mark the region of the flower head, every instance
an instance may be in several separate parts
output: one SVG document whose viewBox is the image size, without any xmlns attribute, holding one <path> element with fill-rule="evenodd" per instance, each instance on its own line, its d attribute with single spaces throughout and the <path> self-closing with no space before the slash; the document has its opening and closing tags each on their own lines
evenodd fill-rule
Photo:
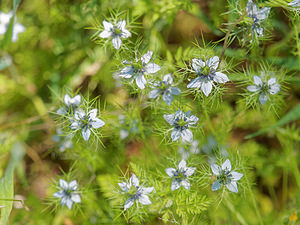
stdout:
<svg viewBox="0 0 300 225">
<path fill-rule="evenodd" d="M 123 182 L 118 184 L 123 192 L 128 193 L 126 194 L 130 197 L 126 200 L 124 207 L 124 210 L 126 210 L 131 207 L 134 203 L 135 201 L 138 202 L 143 205 L 148 205 L 152 203 L 147 195 L 154 191 L 154 187 L 144 187 L 139 185 L 139 181 L 135 174 L 131 174 L 133 175 L 130 178 L 129 183 Z"/>
<path fill-rule="evenodd" d="M 126 22 L 125 20 L 121 20 L 119 21 L 115 24 L 110 23 L 104 20 L 103 23 L 104 31 L 103 31 L 98 35 L 102 38 L 110 38 L 112 39 L 112 43 L 115 49 L 119 49 L 122 43 L 122 39 L 125 39 L 131 36 L 131 33 L 125 28 L 126 24 Z"/>
<path fill-rule="evenodd" d="M 266 19 L 268 16 L 270 9 L 270 7 L 265 7 L 259 10 L 257 8 L 256 4 L 253 3 L 252 0 L 249 0 L 247 4 L 246 10 L 247 14 L 248 17 L 252 18 L 253 22 L 252 27 L 252 32 L 256 33 L 259 36 L 263 36 L 263 28 L 260 27 L 260 22 Z"/>
<path fill-rule="evenodd" d="M 222 165 L 221 167 L 216 164 L 212 164 L 211 167 L 211 169 L 214 175 L 216 175 L 216 179 L 213 184 L 212 187 L 212 191 L 215 191 L 220 189 L 222 185 L 224 185 L 231 191 L 236 193 L 238 192 L 237 181 L 241 179 L 243 175 L 243 174 L 233 171 L 231 171 L 231 163 L 229 159 L 226 159 L 226 160 Z"/>
<path fill-rule="evenodd" d="M 135 79 L 137 85 L 140 89 L 144 89 L 147 82 L 144 75 L 149 74 L 153 74 L 157 72 L 161 69 L 158 65 L 154 63 L 150 63 L 153 53 L 152 51 L 148 51 L 147 53 L 143 55 L 140 59 L 136 59 L 135 63 L 126 61 L 123 62 L 128 65 L 120 71 L 119 76 L 123 78 L 128 79 L 134 80 Z"/>
<path fill-rule="evenodd" d="M 66 115 L 68 113 L 75 111 L 77 109 L 81 102 L 81 97 L 80 95 L 76 95 L 76 96 L 72 98 L 67 94 L 64 96 L 64 100 L 65 106 L 58 109 L 57 112 L 58 114 L 62 115 Z"/>
<path fill-rule="evenodd" d="M 85 141 L 87 141 L 89 138 L 91 133 L 91 129 L 97 129 L 105 125 L 105 122 L 95 116 L 97 116 L 97 109 L 94 109 L 90 110 L 86 115 L 85 112 L 83 110 L 79 109 L 80 110 L 75 111 L 75 117 L 74 115 L 75 121 L 72 121 L 71 128 L 72 129 L 76 130 L 81 129 L 82 131 L 82 135 Z"/>
<path fill-rule="evenodd" d="M 186 166 L 186 162 L 185 160 L 181 160 L 181 161 L 179 164 L 177 169 L 173 168 L 168 168 L 164 171 L 166 172 L 168 176 L 172 178 L 171 190 L 173 191 L 180 188 L 182 186 L 186 189 L 190 189 L 190 183 L 187 178 L 193 174 L 196 168 L 194 167 L 188 167 Z"/>
<path fill-rule="evenodd" d="M 180 89 L 176 87 L 172 87 L 173 79 L 171 75 L 170 74 L 166 74 L 161 81 L 154 82 L 153 86 L 151 87 L 153 88 L 148 95 L 148 98 L 155 99 L 159 96 L 161 95 L 164 101 L 170 106 L 173 100 L 173 95 L 180 95 Z"/>
<path fill-rule="evenodd" d="M 267 102 L 269 94 L 274 95 L 278 92 L 280 91 L 280 84 L 277 83 L 276 78 L 270 78 L 267 82 L 263 82 L 261 78 L 258 76 L 254 76 L 254 84 L 256 85 L 251 85 L 246 88 L 251 92 L 254 92 L 259 93 L 259 100 L 262 105 L 263 105 Z"/>
<path fill-rule="evenodd" d="M 214 82 L 219 83 L 225 83 L 229 80 L 227 76 L 223 73 L 219 72 L 216 71 L 218 67 L 219 63 L 219 56 L 215 56 L 210 58 L 205 62 L 200 59 L 192 59 L 192 65 L 193 71 L 197 74 L 197 78 L 196 78 L 190 82 L 187 86 L 187 88 L 200 88 L 207 97 L 211 92 Z"/>
<path fill-rule="evenodd" d="M 79 203 L 81 202 L 81 198 L 79 194 L 78 194 L 76 190 L 77 188 L 77 182 L 78 181 L 74 180 L 69 183 L 62 179 L 60 179 L 59 182 L 60 188 L 61 190 L 53 194 L 54 197 L 61 198 L 61 206 L 66 205 L 70 210 L 73 204 L 74 203 Z"/>
<path fill-rule="evenodd" d="M 56 135 L 52 136 L 52 138 L 55 142 L 59 143 L 59 150 L 60 152 L 64 152 L 67 149 L 69 149 L 73 147 L 73 144 L 71 138 L 72 140 L 72 135 L 64 136 L 62 135 L 64 134 L 62 130 L 63 129 L 57 128 L 56 131 Z"/>
<path fill-rule="evenodd" d="M 193 140 L 193 135 L 189 127 L 191 127 L 197 123 L 198 119 L 199 118 L 193 115 L 190 115 L 191 112 L 189 111 L 185 113 L 183 111 L 179 110 L 174 113 L 175 114 L 164 115 L 164 119 L 173 127 L 171 135 L 172 141 L 176 141 L 181 137 L 183 142 L 187 141 L 190 142 Z"/>
<path fill-rule="evenodd" d="M 5 34 L 8 28 L 10 21 L 13 16 L 13 13 L 11 12 L 8 13 L 0 12 L 0 34 Z M 15 22 L 13 27 L 12 36 L 12 42 L 16 42 L 18 38 L 18 34 L 21 33 L 23 33 L 25 31 L 25 27 L 22 24 L 18 23 L 17 24 L 17 19 L 15 15 Z"/>
</svg>

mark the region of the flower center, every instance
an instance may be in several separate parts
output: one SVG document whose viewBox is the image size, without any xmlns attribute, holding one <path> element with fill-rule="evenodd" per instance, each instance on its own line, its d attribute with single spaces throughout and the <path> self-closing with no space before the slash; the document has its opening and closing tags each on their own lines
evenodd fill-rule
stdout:
<svg viewBox="0 0 300 225">
<path fill-rule="evenodd" d="M 217 179 L 219 183 L 225 185 L 231 183 L 232 177 L 231 173 L 229 172 L 231 171 L 226 170 L 222 170 L 220 174 L 220 175 L 217 176 Z"/>
<path fill-rule="evenodd" d="M 120 29 L 115 27 L 113 33 L 116 35 L 120 35 L 122 32 Z"/>
<path fill-rule="evenodd" d="M 91 123 L 92 121 L 89 116 L 84 116 L 81 120 L 81 124 L 82 128 L 86 128 L 84 127 L 89 128 L 91 127 L 90 121 Z"/>
</svg>

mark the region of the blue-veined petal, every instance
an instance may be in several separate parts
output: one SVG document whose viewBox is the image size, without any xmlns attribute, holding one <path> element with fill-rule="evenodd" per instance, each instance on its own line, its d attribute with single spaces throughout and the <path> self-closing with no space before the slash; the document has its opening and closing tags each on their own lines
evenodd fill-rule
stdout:
<svg viewBox="0 0 300 225">
<path fill-rule="evenodd" d="M 261 86 L 263 82 L 262 81 L 260 77 L 258 76 L 254 76 L 254 82 L 257 86 Z"/>
<path fill-rule="evenodd" d="M 243 174 L 242 173 L 238 173 L 238 172 L 233 171 L 231 172 L 232 178 L 235 182 L 236 181 L 240 180 L 243 176 Z"/>
<path fill-rule="evenodd" d="M 196 78 L 190 82 L 187 86 L 187 88 L 197 88 L 201 87 L 201 82 L 202 84 L 201 79 L 202 78 L 198 77 Z"/>
<path fill-rule="evenodd" d="M 181 184 L 184 188 L 189 190 L 191 185 L 190 186 L 190 182 L 186 179 L 183 179 L 181 182 Z"/>
<path fill-rule="evenodd" d="M 171 87 L 170 90 L 171 94 L 174 95 L 180 95 L 181 92 L 179 88 L 177 87 Z"/>
<path fill-rule="evenodd" d="M 137 86 L 141 89 L 144 89 L 145 87 L 145 85 L 147 82 L 144 76 L 142 75 L 138 75 L 135 80 L 136 80 L 136 82 Z"/>
<path fill-rule="evenodd" d="M 152 57 L 153 53 L 152 51 L 149 51 L 141 57 L 141 60 L 143 64 L 144 65 L 148 64 L 148 63 Z"/>
<path fill-rule="evenodd" d="M 92 127 L 96 129 L 101 127 L 105 125 L 105 122 L 98 118 L 95 118 L 91 123 Z"/>
<path fill-rule="evenodd" d="M 251 85 L 247 87 L 247 91 L 248 90 L 251 92 L 255 92 L 261 90 L 261 88 L 255 85 Z"/>
<path fill-rule="evenodd" d="M 272 95 L 274 95 L 280 91 L 280 85 L 278 84 L 274 84 L 270 86 L 269 89 L 269 93 Z"/>
<path fill-rule="evenodd" d="M 181 185 L 180 182 L 176 179 L 175 178 L 172 182 L 171 186 L 171 190 L 173 191 L 178 189 L 178 187 L 179 189 Z"/>
<path fill-rule="evenodd" d="M 232 165 L 231 167 L 231 163 L 229 159 L 226 159 L 224 163 L 222 165 L 222 170 L 226 170 L 231 171 Z"/>
<path fill-rule="evenodd" d="M 212 169 L 213 174 L 218 175 L 219 175 L 221 170 L 220 166 L 216 164 L 212 164 L 211 167 L 211 171 Z"/>
<path fill-rule="evenodd" d="M 59 179 L 59 184 L 62 189 L 67 190 L 68 188 L 68 184 L 65 180 L 61 179 Z"/>
<path fill-rule="evenodd" d="M 85 126 L 82 130 L 82 135 L 84 140 L 87 141 L 88 141 L 91 133 L 90 129 L 86 127 Z"/>
<path fill-rule="evenodd" d="M 167 85 L 171 85 L 173 83 L 173 79 L 171 75 L 172 74 L 167 74 L 163 77 L 162 81 Z"/>
<path fill-rule="evenodd" d="M 130 185 L 125 182 L 121 182 L 123 183 L 118 183 L 118 184 L 120 187 L 122 191 L 127 192 L 129 191 L 130 187 Z"/>
<path fill-rule="evenodd" d="M 116 26 L 118 29 L 123 30 L 124 29 L 126 25 L 126 21 L 125 20 L 122 20 L 118 21 L 118 22 Z"/>
<path fill-rule="evenodd" d="M 113 29 L 113 25 L 105 20 L 103 20 L 103 25 L 105 30 L 109 30 Z"/>
<path fill-rule="evenodd" d="M 238 191 L 238 188 L 236 182 L 232 182 L 226 185 L 226 186 L 228 189 L 229 190 L 235 193 L 239 192 Z"/>
<path fill-rule="evenodd" d="M 192 66 L 195 72 L 201 72 L 201 68 L 205 67 L 205 61 L 204 63 L 201 59 L 197 59 L 195 58 L 193 59 L 192 60 Z"/>
<path fill-rule="evenodd" d="M 187 129 L 184 129 L 181 133 L 182 141 L 184 142 L 188 141 L 186 142 L 191 142 L 193 139 L 193 132 L 192 134 L 191 130 Z"/>
<path fill-rule="evenodd" d="M 194 167 L 187 167 L 184 173 L 185 176 L 188 177 L 190 176 L 195 172 L 196 168 Z"/>
<path fill-rule="evenodd" d="M 53 195 L 53 197 L 62 198 L 64 196 L 64 192 L 62 191 L 57 191 L 59 192 L 55 192 Z"/>
<path fill-rule="evenodd" d="M 120 77 L 128 79 L 132 77 L 133 75 L 133 67 L 131 66 L 127 66 L 121 70 L 119 74 Z"/>
<path fill-rule="evenodd" d="M 164 101 L 165 102 L 170 106 L 173 100 L 173 95 L 172 97 L 171 93 L 167 92 L 165 92 L 162 97 Z"/>
<path fill-rule="evenodd" d="M 154 89 L 150 91 L 148 95 L 148 98 L 154 99 L 158 97 L 160 93 L 160 90 L 158 89 Z"/>
<path fill-rule="evenodd" d="M 131 36 L 131 33 L 126 29 L 122 29 L 121 37 L 123 38 L 127 38 Z"/>
<path fill-rule="evenodd" d="M 154 63 L 150 63 L 146 65 L 145 64 L 144 70 L 145 68 L 146 73 L 148 73 L 152 74 L 158 72 L 161 68 L 160 66 Z"/>
<path fill-rule="evenodd" d="M 176 169 L 172 168 L 169 168 L 165 169 L 165 171 L 169 177 L 173 177 L 176 172 Z"/>
<path fill-rule="evenodd" d="M 73 190 L 73 191 L 77 189 L 77 182 L 78 181 L 74 180 L 72 181 L 68 184 L 68 188 L 69 190 Z"/>
<path fill-rule="evenodd" d="M 148 205 L 152 203 L 147 195 L 143 194 L 141 194 L 138 199 L 141 204 L 144 205 Z"/>
<path fill-rule="evenodd" d="M 120 37 L 119 36 L 115 36 L 112 40 L 112 45 L 113 43 L 114 48 L 118 50 L 120 47 L 122 43 L 122 41 Z"/>
<path fill-rule="evenodd" d="M 263 20 L 267 18 L 270 11 L 270 7 L 265 7 L 257 11 L 256 18 L 259 20 Z"/>
<path fill-rule="evenodd" d="M 137 188 L 139 185 L 139 181 L 135 174 L 132 174 L 132 175 L 130 179 L 130 184 L 131 184 L 135 187 Z"/>
<path fill-rule="evenodd" d="M 173 114 L 169 114 L 167 115 L 163 115 L 164 118 L 171 126 L 174 125 L 174 124 L 175 120 L 174 122 L 175 117 L 174 119 L 175 115 Z"/>
<path fill-rule="evenodd" d="M 88 114 L 90 119 L 95 119 L 97 115 L 97 109 L 93 109 L 89 111 Z"/>
<path fill-rule="evenodd" d="M 154 191 L 154 187 L 143 187 L 141 188 L 140 189 L 140 193 L 144 194 L 148 194 Z"/>
<path fill-rule="evenodd" d="M 99 35 L 99 37 L 104 38 L 108 38 L 112 36 L 114 34 L 109 30 L 106 30 L 102 31 Z"/>
<path fill-rule="evenodd" d="M 181 136 L 181 131 L 175 128 L 174 128 L 172 132 L 171 131 L 171 135 L 172 141 L 177 141 Z"/>
<path fill-rule="evenodd" d="M 215 181 L 212 186 L 212 191 L 216 191 L 220 189 L 221 188 L 221 184 L 217 181 Z"/>
<path fill-rule="evenodd" d="M 187 167 L 186 166 L 186 161 L 185 160 L 181 160 L 179 164 L 178 163 L 178 168 L 181 172 L 185 171 Z"/>
<path fill-rule="evenodd" d="M 68 208 L 71 209 L 72 207 L 73 201 L 72 200 L 68 198 L 69 199 L 66 199 L 65 203 Z"/>
<path fill-rule="evenodd" d="M 125 203 L 124 208 L 124 210 L 126 210 L 132 206 L 134 202 L 134 199 L 132 198 L 128 198 Z"/>
<path fill-rule="evenodd" d="M 228 75 L 224 75 L 226 74 L 220 72 L 216 72 L 214 77 L 214 81 L 218 83 L 225 83 L 229 81 L 228 77 L 226 76 Z"/>
<path fill-rule="evenodd" d="M 79 194 L 76 194 L 72 193 L 71 196 L 71 200 L 76 203 L 80 203 L 81 202 L 81 198 Z"/>
<path fill-rule="evenodd" d="M 267 102 L 268 98 L 268 97 L 265 93 L 261 93 L 259 97 L 259 100 L 262 105 L 263 105 Z"/>
<path fill-rule="evenodd" d="M 218 68 L 219 62 L 219 58 L 218 56 L 214 56 L 210 58 L 209 58 L 206 63 L 207 66 L 214 70 L 216 70 Z"/>
<path fill-rule="evenodd" d="M 212 83 L 209 81 L 205 81 L 207 82 L 201 82 L 201 89 L 206 96 L 207 96 L 211 93 L 212 87 Z"/>
</svg>

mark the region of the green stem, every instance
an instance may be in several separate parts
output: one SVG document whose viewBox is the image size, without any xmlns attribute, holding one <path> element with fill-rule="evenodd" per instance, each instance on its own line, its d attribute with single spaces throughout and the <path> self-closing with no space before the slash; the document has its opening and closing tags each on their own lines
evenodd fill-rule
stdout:
<svg viewBox="0 0 300 225">
<path fill-rule="evenodd" d="M 234 207 L 231 203 L 232 202 L 226 201 L 226 205 L 231 212 L 235 215 L 239 222 L 243 225 L 247 225 L 246 221 L 245 220 L 240 213 L 236 211 Z"/>
<path fill-rule="evenodd" d="M 204 102 L 202 102 L 202 107 L 203 111 L 206 121 L 207 122 L 210 129 L 214 137 L 216 137 L 216 132 L 210 118 L 206 108 Z"/>
</svg>

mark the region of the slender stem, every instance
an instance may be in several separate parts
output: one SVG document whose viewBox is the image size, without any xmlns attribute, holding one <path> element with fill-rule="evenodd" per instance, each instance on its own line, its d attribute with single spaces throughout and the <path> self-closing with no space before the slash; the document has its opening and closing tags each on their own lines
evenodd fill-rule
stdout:
<svg viewBox="0 0 300 225">
<path fill-rule="evenodd" d="M 206 108 L 204 102 L 202 102 L 202 107 L 203 111 L 206 121 L 207 122 L 210 129 L 214 137 L 215 135 L 216 137 L 216 132 L 210 118 Z"/>
<path fill-rule="evenodd" d="M 238 23 L 240 23 L 243 18 L 244 18 L 245 14 L 246 13 L 242 14 L 242 16 L 230 27 L 225 36 L 225 38 L 222 51 L 221 56 L 220 54 L 219 64 L 219 66 L 221 62 L 226 50 L 228 46 L 227 45 L 229 37 L 232 31 Z"/>
<path fill-rule="evenodd" d="M 232 211 L 232 212 L 236 217 L 242 225 L 247 225 L 247 223 L 240 213 L 237 211 L 236 211 L 234 207 L 231 203 L 232 202 L 226 201 L 226 204 L 230 211 Z"/>
</svg>

